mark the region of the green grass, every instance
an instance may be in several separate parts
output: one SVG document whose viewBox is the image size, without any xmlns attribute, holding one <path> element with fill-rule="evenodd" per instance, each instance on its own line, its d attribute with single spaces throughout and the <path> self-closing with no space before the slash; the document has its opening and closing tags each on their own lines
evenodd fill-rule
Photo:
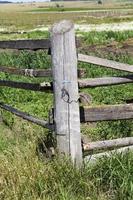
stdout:
<svg viewBox="0 0 133 200">
<path fill-rule="evenodd" d="M 58 6 L 60 7 L 56 7 L 44 8 L 39 8 L 28 11 L 29 12 L 58 12 L 73 11 L 86 11 L 91 9 L 87 8 L 66 8 L 62 6 Z"/>
<path fill-rule="evenodd" d="M 99 6 L 95 7 L 89 7 L 91 8 L 87 7 L 88 8 L 82 7 L 83 8 L 79 7 L 80 8 L 76 7 L 65 7 L 61 4 L 58 4 L 58 2 L 56 7 L 50 7 L 46 8 L 48 7 L 34 9 L 32 10 L 27 11 L 30 12 L 70 12 L 75 11 L 73 12 L 77 11 L 81 12 L 81 11 L 85 12 L 83 11 L 90 11 L 109 10 L 110 12 L 116 10 L 131 9 L 133 8 L 133 4 L 127 4 L 126 7 L 122 8 L 124 7 L 117 7 L 105 8 L 100 6 L 98 7 Z"/>
<path fill-rule="evenodd" d="M 109 8 L 106 3 L 101 6 L 98 5 L 94 3 L 94 6 L 90 5 L 87 1 L 86 3 L 82 2 L 76 2 L 77 7 L 73 7 L 75 6 L 75 2 L 71 5 L 71 3 L 69 2 L 71 6 L 68 7 L 65 4 L 66 2 L 64 4 L 60 3 L 59 4 L 60 8 L 57 8 L 56 3 L 52 5 L 53 1 L 51 4 L 47 5 L 41 5 L 41 7 L 33 4 L 33 5 L 25 5 L 18 4 L 13 6 L 12 4 L 7 6 L 2 7 L 1 5 L 0 10 L 0 29 L 5 27 L 6 31 L 30 30 L 41 26 L 45 27 L 46 25 L 51 25 L 56 22 L 60 20 L 65 19 L 71 20 L 75 23 L 80 24 L 94 24 L 122 22 L 129 22 L 133 20 L 132 4 L 128 4 L 124 3 L 119 8 L 119 4 L 114 4 L 113 8 L 111 4 L 110 3 Z M 77 12 L 80 11 L 85 11 L 88 10 L 88 12 Z M 70 13 L 65 12 L 70 10 Z M 64 5 L 64 7 L 61 7 L 61 5 Z M 52 10 L 53 12 L 54 13 L 50 13 Z M 81 8 L 80 4 L 82 4 Z M 63 12 L 60 11 L 65 11 Z M 75 12 L 72 11 L 77 11 Z"/>
<path fill-rule="evenodd" d="M 22 40 L 20 39 L 43 39 L 48 38 L 48 31 L 44 32 L 45 31 L 41 32 L 43 31 L 32 31 L 34 32 L 31 32 L 17 33 L 18 32 L 14 33 L 15 32 L 1 33 L 0 36 L 0 41 L 5 40 L 9 40 L 10 37 L 10 40 L 14 40 L 18 39 Z"/>
<path fill-rule="evenodd" d="M 123 42 L 127 40 L 128 39 L 133 38 L 133 31 L 129 31 L 131 30 L 127 31 L 120 31 L 116 32 L 112 31 L 104 31 L 100 32 L 92 31 L 87 33 L 79 31 L 77 31 L 78 34 L 83 36 L 82 40 L 84 43 L 84 45 L 90 45 L 109 44 L 112 42 Z M 121 45 L 120 43 L 119 45 Z M 124 58 L 124 55 L 123 56 Z"/>
<path fill-rule="evenodd" d="M 0 199 L 7 200 L 80 200 L 132 200 L 133 190 L 133 182 L 132 178 L 133 170 L 132 166 L 133 160 L 133 153 L 128 153 L 125 155 L 114 155 L 112 158 L 100 159 L 95 166 L 85 165 L 81 170 L 76 170 L 68 159 L 64 158 L 59 160 L 58 155 L 52 159 L 47 158 L 43 153 L 38 154 L 39 143 L 44 140 L 49 133 L 47 130 L 27 122 L 7 112 L 1 110 L 1 114 L 5 122 L 0 124 Z M 6 88 L 2 87 L 0 91 L 0 101 L 4 102 L 38 117 L 44 119 L 48 119 L 48 112 L 51 108 L 53 104 L 53 94 L 21 90 L 17 89 Z M 30 51 L 0 51 L 0 65 L 5 66 L 15 66 L 19 68 L 49 68 L 51 65 L 51 60 L 45 51 L 28 52 Z M 133 125 L 132 120 L 122 120 L 114 122 L 103 122 L 92 125 L 88 124 L 82 125 L 82 133 L 88 136 L 91 140 L 97 140 L 131 136 L 133 136 Z M 91 89 L 84 89 L 85 93 L 91 94 L 93 98 L 92 104 L 95 105 L 125 103 L 126 98 L 127 99 L 133 98 L 133 83 L 120 86 L 114 86 Z M 83 41 L 85 45 L 96 44 L 109 44 L 112 40 L 117 41 L 120 43 L 129 38 L 133 38 L 133 31 L 118 33 L 108 32 L 83 34 Z M 86 77 L 96 77 L 118 75 L 124 75 L 126 73 L 104 68 L 89 64 L 79 63 L 78 67 L 86 68 L 87 72 Z M 87 52 L 86 53 L 100 56 L 126 63 L 133 64 L 132 56 L 125 53 L 123 54 L 117 55 L 110 53 L 103 54 L 102 52 Z M 42 79 L 29 78 L 17 76 L 12 76 L 8 74 L 0 73 L 0 79 L 30 82 L 42 82 L 50 79 L 40 78 Z M 28 34 L 22 34 L 21 37 L 28 38 L 39 38 L 48 37 L 47 33 L 39 32 L 35 32 Z M 0 38 L 4 39 L 8 39 L 8 36 L 2 35 Z M 11 39 L 15 39 L 14 34 Z"/>
</svg>

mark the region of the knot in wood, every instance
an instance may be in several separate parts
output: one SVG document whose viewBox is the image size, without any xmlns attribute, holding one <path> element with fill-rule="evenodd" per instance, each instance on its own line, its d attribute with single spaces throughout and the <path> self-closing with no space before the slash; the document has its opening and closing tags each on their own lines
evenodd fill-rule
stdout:
<svg viewBox="0 0 133 200">
<path fill-rule="evenodd" d="M 34 70 L 32 69 L 25 69 L 25 76 L 35 77 L 34 76 Z"/>
</svg>

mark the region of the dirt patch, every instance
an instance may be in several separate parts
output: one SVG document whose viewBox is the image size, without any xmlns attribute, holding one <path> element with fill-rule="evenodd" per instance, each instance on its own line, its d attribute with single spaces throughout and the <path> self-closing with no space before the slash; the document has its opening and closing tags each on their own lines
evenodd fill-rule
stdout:
<svg viewBox="0 0 133 200">
<path fill-rule="evenodd" d="M 132 55 L 133 57 L 133 37 L 132 39 L 128 39 L 125 43 L 124 41 L 123 44 L 121 48 L 121 50 L 128 52 L 128 54 Z"/>
<path fill-rule="evenodd" d="M 114 55 L 123 55 L 127 54 L 131 56 L 133 56 L 133 38 L 132 38 L 130 39 L 129 39 L 121 43 L 117 42 L 113 42 L 109 44 L 103 45 L 92 45 L 82 46 L 81 45 L 80 50 L 87 53 L 89 52 L 91 53 L 95 53 L 98 54 L 96 53 L 103 55 L 103 54 L 105 55 L 109 55 L 107 54 L 112 53 Z"/>
</svg>

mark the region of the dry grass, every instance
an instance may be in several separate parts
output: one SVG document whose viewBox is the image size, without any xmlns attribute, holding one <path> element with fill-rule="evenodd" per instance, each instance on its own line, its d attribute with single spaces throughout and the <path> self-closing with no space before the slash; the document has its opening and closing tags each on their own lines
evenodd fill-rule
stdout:
<svg viewBox="0 0 133 200">
<path fill-rule="evenodd" d="M 90 200 L 133 200 L 133 181 L 132 179 L 133 169 L 132 165 L 133 161 L 133 154 L 115 156 L 110 159 L 104 159 L 99 161 L 94 167 L 87 166 L 80 170 L 75 170 L 69 161 L 65 159 L 63 160 L 56 157 L 52 159 L 46 158 L 44 152 L 39 154 L 37 150 L 39 142 L 43 142 L 48 132 L 42 128 L 35 126 L 4 111 L 1 111 L 4 121 L 0 126 L 0 200 Z M 54 6 L 56 3 L 48 3 L 38 4 L 32 4 L 0 5 L 0 20 L 1 26 L 7 27 L 11 30 L 26 29 L 30 29 L 40 25 L 50 24 L 63 18 L 71 19 L 78 23 L 82 21 L 85 15 L 87 19 L 85 23 L 89 23 L 92 18 L 84 13 L 57 13 L 59 14 L 38 13 L 34 14 L 26 12 L 41 7 Z M 84 43 L 83 49 L 81 49 L 83 53 L 90 53 L 133 65 L 132 53 L 131 55 L 121 50 L 122 45 L 129 46 L 132 42 L 133 35 L 132 31 L 117 33 L 111 31 L 99 33 L 96 32 L 84 33 L 82 39 Z M 51 109 L 53 102 L 53 98 L 52 94 L 38 93 L 32 91 L 16 90 L 8 88 L 1 88 L 0 93 L 0 100 L 24 111 L 41 118 L 47 119 L 49 109 Z M 17 51 L 0 51 L 0 65 L 5 66 L 15 66 L 29 68 L 38 66 L 40 68 L 51 66 L 50 59 L 44 52 L 40 51 L 35 52 L 23 51 L 15 52 Z M 82 126 L 82 133 L 88 135 L 91 140 L 95 140 L 108 139 L 133 135 L 133 124 L 130 119 L 125 121 L 111 122 L 102 122 L 90 128 L 88 125 Z M 85 89 L 84 91 L 93 96 L 93 104 L 106 104 L 125 103 L 125 99 L 132 99 L 133 89 L 131 84 L 119 86 L 114 86 L 107 88 Z M 112 70 L 94 66 L 89 64 L 79 63 L 79 67 L 86 68 L 87 72 L 87 77 L 94 77 L 118 75 L 124 75 L 123 73 Z M 20 37 L 29 38 L 44 38 L 47 34 L 43 32 L 35 32 L 20 35 L 13 34 L 0 35 L 0 39 L 15 39 Z M 65 6 L 70 7 L 82 7 L 87 6 L 92 8 L 98 6 L 91 3 L 77 2 L 64 2 Z M 1 73 L 0 78 L 3 79 L 29 82 L 29 79 L 25 77 L 11 76 L 7 74 Z M 114 2 L 114 4 L 105 4 L 101 7 L 111 9 L 115 5 L 116 8 L 121 7 L 126 3 L 124 2 L 118 4 Z M 97 23 L 101 23 L 101 19 L 98 19 L 100 12 L 94 13 Z M 117 42 L 117 47 L 120 46 L 120 49 L 116 51 L 115 46 L 108 46 Z M 93 49 L 89 46 L 93 43 Z M 102 14 L 106 14 L 106 12 L 102 11 Z M 111 52 L 106 51 L 110 48 Z M 127 2 L 127 8 L 130 6 Z M 129 11 L 126 10 L 128 16 Z M 32 79 L 33 83 L 36 80 Z"/>
<path fill-rule="evenodd" d="M 23 30 L 35 28 L 39 26 L 43 26 L 51 24 L 62 19 L 67 19 L 72 20 L 76 23 L 94 24 L 106 22 L 109 23 L 116 22 L 114 21 L 119 22 L 123 20 L 126 21 L 132 21 L 133 19 L 133 12 L 132 7 L 133 9 L 133 4 L 125 3 L 115 3 L 110 4 L 109 1 L 108 1 L 102 4 L 104 5 L 99 5 L 95 3 L 93 3 L 86 1 L 88 2 L 76 2 L 76 4 L 73 2 L 60 2 L 57 4 L 61 5 L 71 11 L 70 13 L 63 12 L 59 12 L 53 13 L 49 12 L 45 13 L 45 8 L 49 8 L 55 7 L 56 9 L 56 2 L 44 3 L 40 3 L 18 4 L 11 4 L 1 5 L 0 8 L 0 28 L 6 28 L 11 31 L 16 30 Z M 72 12 L 72 8 L 80 10 L 79 8 L 85 9 L 89 9 L 88 12 L 84 11 L 80 12 Z M 44 12 L 39 12 L 42 10 Z M 36 11 L 32 13 L 31 11 Z M 102 22 L 101 20 L 102 17 Z"/>
</svg>

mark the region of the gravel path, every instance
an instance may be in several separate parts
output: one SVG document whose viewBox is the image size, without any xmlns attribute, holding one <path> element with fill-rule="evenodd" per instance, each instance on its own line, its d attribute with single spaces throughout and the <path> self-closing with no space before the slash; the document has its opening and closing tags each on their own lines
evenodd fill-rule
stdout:
<svg viewBox="0 0 133 200">
<path fill-rule="evenodd" d="M 125 22 L 117 23 L 105 23 L 96 25 L 94 24 L 75 24 L 75 30 L 80 32 L 84 32 L 97 31 L 97 32 L 104 31 L 120 31 L 133 30 L 133 21 L 129 22 Z M 27 31 L 26 30 L 20 31 L 18 29 L 18 33 L 30 32 L 37 31 L 48 31 L 50 27 L 51 26 L 38 26 L 37 28 Z M 0 32 L 2 33 L 6 32 L 13 33 L 8 30 L 8 29 L 0 27 Z"/>
<path fill-rule="evenodd" d="M 104 23 L 99 25 L 91 24 L 77 24 L 75 25 L 75 29 L 78 31 L 85 32 L 96 31 L 100 32 L 101 31 L 120 31 L 133 30 L 133 21 L 129 22 L 125 22 L 117 23 Z M 44 26 L 46 27 L 37 27 L 37 28 L 30 31 L 34 31 L 39 30 L 42 31 L 46 31 L 50 28 L 47 26 L 48 27 Z"/>
</svg>

